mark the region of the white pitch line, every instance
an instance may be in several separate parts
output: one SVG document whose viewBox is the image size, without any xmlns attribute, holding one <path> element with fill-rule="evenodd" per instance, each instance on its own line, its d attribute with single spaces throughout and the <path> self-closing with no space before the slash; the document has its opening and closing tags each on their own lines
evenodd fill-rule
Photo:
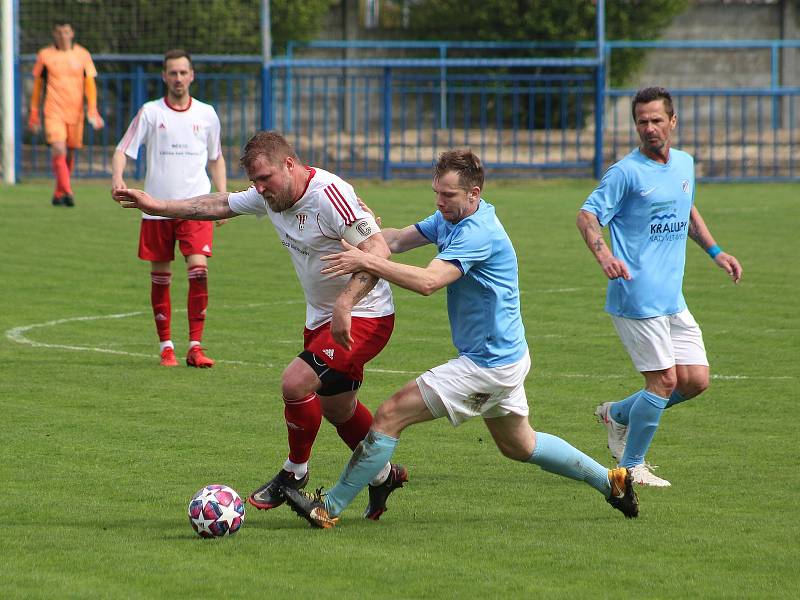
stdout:
<svg viewBox="0 0 800 600">
<path fill-rule="evenodd" d="M 34 329 L 56 326 L 64 323 L 89 321 L 105 319 L 117 319 L 138 316 L 145 314 L 142 310 L 137 312 L 120 313 L 108 315 L 85 316 L 61 319 L 17 327 L 8 330 L 4 333 L 8 339 L 17 343 L 29 345 L 33 347 L 53 348 L 77 351 L 86 351 L 145 358 L 153 358 L 153 354 L 138 353 L 99 347 L 66 345 L 40 342 L 29 339 L 25 334 Z M 217 362 L 229 364 L 245 365 L 252 364 L 241 361 L 225 360 L 218 360 Z"/>
<path fill-rule="evenodd" d="M 25 335 L 30 331 L 72 322 L 82 322 L 107 319 L 118 319 L 144 315 L 144 310 L 106 315 L 84 316 L 60 319 L 11 328 L 5 332 L 6 338 L 16 343 L 37 347 L 61 349 L 76 351 L 86 351 L 145 358 L 153 358 L 154 354 L 137 353 L 98 347 L 46 343 L 32 340 Z M 589 379 L 602 380 L 627 378 L 633 376 L 626 374 L 607 374 L 538 372 L 534 370 L 533 375 L 570 379 Z M 710 379 L 723 380 L 795 380 L 795 376 L 759 376 L 712 374 Z M 417 375 L 427 369 L 427 367 L 416 371 L 397 370 L 374 368 L 366 368 L 365 371 L 375 373 L 413 375 Z M 220 359 L 217 363 L 274 368 L 273 364 Z M 249 304 L 247 308 L 271 304 L 294 304 L 300 301 L 282 301 L 284 302 Z M 224 308 L 233 308 L 226 305 Z"/>
</svg>

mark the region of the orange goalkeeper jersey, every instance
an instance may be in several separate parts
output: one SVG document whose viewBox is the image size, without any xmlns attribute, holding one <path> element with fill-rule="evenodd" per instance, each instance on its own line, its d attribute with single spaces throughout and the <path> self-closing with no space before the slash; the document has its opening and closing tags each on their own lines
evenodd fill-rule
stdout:
<svg viewBox="0 0 800 600">
<path fill-rule="evenodd" d="M 97 73 L 89 51 L 77 44 L 73 44 L 72 49 L 64 51 L 59 50 L 53 46 L 45 47 L 38 52 L 37 59 L 32 72 L 35 77 L 46 76 L 47 84 L 44 108 L 45 117 L 60 117 L 65 123 L 74 124 L 82 121 L 83 117 L 84 91 L 84 77 L 96 78 Z"/>
</svg>

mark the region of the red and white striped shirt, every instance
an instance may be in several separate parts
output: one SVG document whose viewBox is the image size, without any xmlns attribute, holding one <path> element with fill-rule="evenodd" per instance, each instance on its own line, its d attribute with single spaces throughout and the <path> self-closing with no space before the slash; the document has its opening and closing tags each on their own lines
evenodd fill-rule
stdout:
<svg viewBox="0 0 800 600">
<path fill-rule="evenodd" d="M 230 194 L 228 200 L 231 210 L 239 214 L 268 215 L 277 231 L 280 240 L 289 253 L 304 291 L 307 305 L 306 318 L 306 327 L 313 330 L 331 319 L 335 301 L 350 279 L 350 275 L 329 279 L 319 272 L 328 264 L 321 260 L 322 256 L 342 251 L 341 241 L 348 225 L 371 216 L 358 205 L 356 194 L 352 186 L 337 176 L 321 169 L 309 168 L 311 176 L 304 194 L 292 207 L 280 212 L 271 211 L 262 196 L 252 187 L 245 191 Z M 394 309 L 390 287 L 385 280 L 379 280 L 373 290 L 354 307 L 351 315 L 361 317 L 378 317 L 393 314 Z"/>
</svg>

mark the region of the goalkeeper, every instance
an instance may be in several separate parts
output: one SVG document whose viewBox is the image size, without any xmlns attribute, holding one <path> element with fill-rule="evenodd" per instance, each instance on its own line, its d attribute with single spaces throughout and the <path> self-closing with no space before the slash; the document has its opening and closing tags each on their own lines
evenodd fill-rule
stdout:
<svg viewBox="0 0 800 600">
<path fill-rule="evenodd" d="M 44 125 L 46 140 L 51 150 L 51 164 L 55 179 L 55 190 L 51 201 L 54 206 L 74 207 L 74 198 L 71 183 L 71 176 L 75 161 L 75 150 L 82 147 L 84 111 L 84 94 L 88 108 L 88 119 L 93 128 L 100 129 L 105 125 L 97 109 L 97 96 L 95 80 L 97 73 L 90 54 L 86 49 L 74 42 L 74 30 L 69 22 L 56 22 L 52 30 L 54 44 L 39 50 L 33 70 L 34 82 L 28 121 L 29 128 L 36 134 L 41 130 L 40 106 L 44 89 Z"/>
</svg>

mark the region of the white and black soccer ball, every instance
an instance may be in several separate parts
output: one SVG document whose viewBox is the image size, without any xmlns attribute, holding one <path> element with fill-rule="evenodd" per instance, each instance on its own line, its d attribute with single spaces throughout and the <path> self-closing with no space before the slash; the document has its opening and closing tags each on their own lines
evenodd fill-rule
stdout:
<svg viewBox="0 0 800 600">
<path fill-rule="evenodd" d="M 188 507 L 189 522 L 196 533 L 204 538 L 219 537 L 233 534 L 241 528 L 246 514 L 244 504 L 236 491 L 226 485 L 214 484 L 204 487 L 193 496 Z"/>
</svg>

